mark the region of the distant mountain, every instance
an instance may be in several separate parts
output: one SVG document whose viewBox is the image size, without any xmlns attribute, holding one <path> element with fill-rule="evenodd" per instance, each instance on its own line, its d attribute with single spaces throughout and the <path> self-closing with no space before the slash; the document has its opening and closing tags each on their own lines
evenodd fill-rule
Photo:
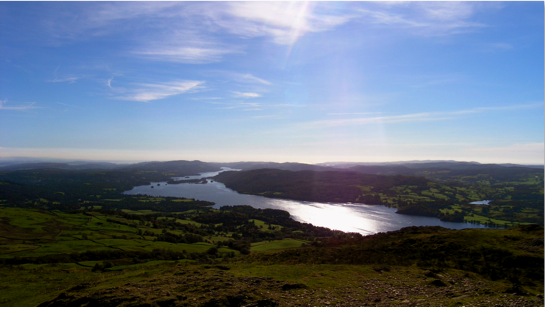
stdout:
<svg viewBox="0 0 552 314">
<path fill-rule="evenodd" d="M 366 174 L 387 175 L 400 175 L 421 176 L 433 179 L 449 179 L 460 176 L 479 176 L 483 175 L 502 180 L 524 177 L 529 174 L 542 175 L 545 166 L 533 165 L 499 164 L 483 164 L 475 162 L 435 161 L 416 161 L 412 162 L 369 163 L 327 163 L 323 164 L 344 170 L 357 172 Z"/>
<path fill-rule="evenodd" d="M 122 170 L 128 170 L 151 171 L 166 173 L 170 176 L 191 175 L 198 174 L 203 172 L 207 172 L 220 170 L 221 165 L 213 163 L 208 163 L 196 160 L 192 161 L 179 160 L 177 161 L 172 161 L 160 162 L 156 161 L 152 162 L 146 162 L 128 165 L 120 168 Z"/>
<path fill-rule="evenodd" d="M 189 161 L 185 160 L 144 162 L 129 164 L 119 164 L 104 162 L 95 162 L 79 161 L 71 162 L 55 160 L 25 159 L 14 159 L 12 160 L 0 160 L 0 170 L 7 171 L 41 169 L 53 169 L 74 170 L 93 169 L 131 171 L 153 171 L 177 176 L 182 175 L 192 175 L 204 172 L 217 171 L 224 167 L 246 170 L 259 169 L 274 169 L 294 171 L 311 170 L 328 170 L 328 167 L 301 163 L 296 163 L 288 162 L 284 163 L 270 162 L 241 162 L 219 163 L 204 162 L 197 160 Z"/>
<path fill-rule="evenodd" d="M 72 162 L 47 161 L 20 161 L 14 160 L 8 161 L 0 162 L 0 171 L 7 171 L 44 169 L 73 170 L 114 170 L 127 172 L 132 171 L 167 173 L 169 175 L 191 175 L 203 172 L 220 170 L 220 165 L 198 161 L 186 161 L 182 160 L 176 161 L 159 162 L 155 161 L 151 162 L 145 162 L 130 164 L 120 164 L 104 162 L 70 161 Z"/>
<path fill-rule="evenodd" d="M 409 168 L 449 168 L 447 169 L 472 168 L 482 166 L 496 165 L 506 167 L 519 167 L 540 168 L 544 168 L 544 165 L 528 165 L 507 163 L 503 164 L 484 164 L 477 162 L 471 162 L 448 160 L 416 160 L 412 161 L 384 162 L 328 162 L 316 164 L 322 166 L 338 168 L 350 168 L 356 166 L 405 166 Z"/>
<path fill-rule="evenodd" d="M 343 168 L 348 168 L 354 166 L 377 166 L 408 165 L 412 166 L 419 165 L 430 165 L 435 164 L 446 165 L 455 164 L 468 165 L 481 164 L 477 162 L 471 162 L 448 160 L 412 160 L 410 161 L 403 161 L 381 162 L 345 162 L 347 161 L 339 162 L 327 162 L 318 164 L 318 165 L 334 167 Z"/>
<path fill-rule="evenodd" d="M 7 171 L 23 170 L 42 169 L 54 169 L 77 170 L 102 169 L 106 170 L 115 169 L 122 166 L 114 163 L 102 162 L 33 162 L 26 162 L 22 163 L 14 162 L 7 162 L 5 163 L 0 163 L 0 170 Z"/>
<path fill-rule="evenodd" d="M 437 179 L 458 176 L 486 174 L 503 178 L 510 177 L 514 178 L 529 173 L 542 174 L 544 165 L 489 164 L 482 164 L 475 162 L 437 161 L 378 162 L 359 163 L 349 162 L 331 162 L 319 164 L 311 164 L 291 162 L 278 163 L 274 162 L 231 162 L 227 163 L 178 160 L 174 161 L 155 161 L 130 164 L 121 164 L 106 162 L 84 161 L 63 161 L 52 159 L 45 159 L 15 158 L 13 159 L 0 159 L 0 171 L 7 171 L 41 169 L 88 170 L 98 169 L 103 170 L 142 171 L 154 171 L 160 173 L 164 173 L 168 176 L 192 175 L 204 172 L 216 171 L 223 167 L 245 170 L 266 169 L 274 169 L 292 171 L 351 171 L 365 174 L 388 175 L 401 175 L 422 176 Z"/>
</svg>

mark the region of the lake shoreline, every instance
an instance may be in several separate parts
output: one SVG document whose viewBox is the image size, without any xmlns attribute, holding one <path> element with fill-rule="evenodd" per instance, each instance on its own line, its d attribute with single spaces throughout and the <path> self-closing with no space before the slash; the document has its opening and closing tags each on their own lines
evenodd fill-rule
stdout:
<svg viewBox="0 0 552 314">
<path fill-rule="evenodd" d="M 141 194 L 155 196 L 190 198 L 214 203 L 213 207 L 245 205 L 260 209 L 273 208 L 287 211 L 297 221 L 346 232 L 357 232 L 365 235 L 397 230 L 409 226 L 440 226 L 451 229 L 487 228 L 487 226 L 469 223 L 449 222 L 443 221 L 436 217 L 406 215 L 398 212 L 396 208 L 389 207 L 382 205 L 372 205 L 357 203 L 337 203 L 284 199 L 271 195 L 262 196 L 258 195 L 241 193 L 228 188 L 223 184 L 210 178 L 221 172 L 231 170 L 227 168 L 217 172 L 202 173 L 196 176 L 178 177 L 166 182 L 153 182 L 148 185 L 138 186 L 122 194 L 133 195 Z"/>
</svg>

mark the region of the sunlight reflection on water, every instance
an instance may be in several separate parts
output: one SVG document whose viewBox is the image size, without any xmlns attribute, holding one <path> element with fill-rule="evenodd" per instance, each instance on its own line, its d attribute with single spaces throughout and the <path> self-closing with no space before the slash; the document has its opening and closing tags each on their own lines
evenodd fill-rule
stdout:
<svg viewBox="0 0 552 314">
<path fill-rule="evenodd" d="M 314 225 L 347 232 L 357 232 L 365 235 L 396 230 L 409 226 L 441 226 L 452 229 L 475 228 L 485 227 L 480 225 L 461 223 L 444 222 L 432 217 L 401 215 L 396 213 L 396 209 L 378 205 L 323 203 L 276 199 L 253 195 L 242 194 L 227 188 L 221 183 L 209 180 L 208 183 L 200 184 L 184 183 L 176 184 L 154 183 L 144 186 L 138 186 L 124 193 L 131 195 L 141 194 L 154 196 L 181 197 L 209 201 L 216 204 L 212 207 L 219 208 L 226 205 L 247 205 L 257 208 L 269 208 L 285 210 L 296 220 Z"/>
<path fill-rule="evenodd" d="M 297 202 L 281 200 L 273 200 L 269 202 L 273 208 L 282 208 L 289 212 L 293 218 L 299 221 L 310 223 L 316 226 L 323 226 L 332 229 L 341 230 L 347 232 L 351 232 L 372 233 L 377 227 L 375 221 L 362 216 L 359 212 L 345 204 L 333 204 L 302 202 Z"/>
</svg>

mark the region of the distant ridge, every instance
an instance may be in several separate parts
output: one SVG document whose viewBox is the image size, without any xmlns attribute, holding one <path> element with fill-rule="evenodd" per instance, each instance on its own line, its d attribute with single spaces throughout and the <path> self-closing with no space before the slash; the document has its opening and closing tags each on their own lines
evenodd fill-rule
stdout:
<svg viewBox="0 0 552 314">
<path fill-rule="evenodd" d="M 134 163 L 120 163 L 97 161 L 71 161 L 55 159 L 15 158 L 0 159 L 0 170 L 24 170 L 50 168 L 55 169 L 77 170 L 92 169 L 137 169 L 162 171 L 193 172 L 217 171 L 222 167 L 227 167 L 245 170 L 262 169 L 274 169 L 296 171 L 313 170 L 311 171 L 341 170 L 379 174 L 414 174 L 423 169 L 447 169 L 452 171 L 469 170 L 517 168 L 528 168 L 543 169 L 545 165 L 525 165 L 508 163 L 504 164 L 485 164 L 477 162 L 473 162 L 446 160 L 425 160 L 382 162 L 329 162 L 314 164 L 291 162 L 259 162 L 253 161 L 231 162 L 205 162 L 198 160 L 151 161 Z"/>
<path fill-rule="evenodd" d="M 507 163 L 483 163 L 472 161 L 437 160 L 415 160 L 411 161 L 404 161 L 382 162 L 327 162 L 316 164 L 323 166 L 339 168 L 350 168 L 356 166 L 405 166 L 409 168 L 444 167 L 450 168 L 451 166 L 454 168 L 471 168 L 491 166 L 512 167 L 521 167 L 544 168 L 544 165 L 531 165 Z"/>
<path fill-rule="evenodd" d="M 69 163 L 63 162 L 25 162 L 23 163 L 0 163 L 0 170 L 6 170 L 10 171 L 19 170 L 46 169 L 57 169 L 74 170 L 97 169 L 115 169 L 121 166 L 113 163 L 105 162 L 73 162 Z"/>
</svg>

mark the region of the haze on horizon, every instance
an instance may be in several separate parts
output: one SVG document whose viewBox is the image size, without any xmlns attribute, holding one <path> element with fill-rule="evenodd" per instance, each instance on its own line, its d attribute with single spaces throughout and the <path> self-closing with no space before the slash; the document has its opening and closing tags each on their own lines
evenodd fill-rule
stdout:
<svg viewBox="0 0 552 314">
<path fill-rule="evenodd" d="M 263 161 L 316 163 L 337 161 L 368 162 L 420 160 L 450 160 L 494 163 L 544 164 L 544 2 L 360 2 L 0 2 L 0 158 L 27 157 L 119 161 L 184 160 L 221 161 Z"/>
</svg>

